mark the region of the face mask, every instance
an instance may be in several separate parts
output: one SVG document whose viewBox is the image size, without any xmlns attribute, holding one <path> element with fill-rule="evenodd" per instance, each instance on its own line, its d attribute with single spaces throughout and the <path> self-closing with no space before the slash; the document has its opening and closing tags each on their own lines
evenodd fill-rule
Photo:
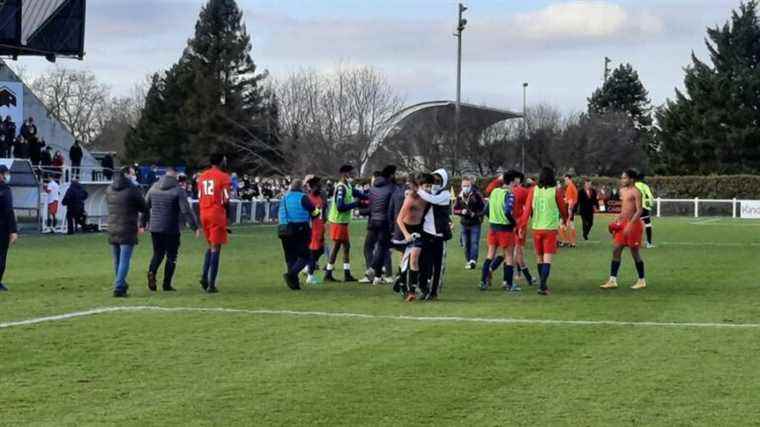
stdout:
<svg viewBox="0 0 760 427">
<path fill-rule="evenodd" d="M 11 181 L 11 175 L 9 174 L 5 174 L 4 177 L 4 179 L 6 183 L 10 183 Z"/>
<path fill-rule="evenodd" d="M 432 186 L 432 191 L 435 193 L 437 193 L 441 191 L 442 190 L 442 186 L 436 184 Z"/>
<path fill-rule="evenodd" d="M 129 176 L 130 181 L 135 185 L 138 185 L 138 181 L 136 176 Z"/>
<path fill-rule="evenodd" d="M 463 187 L 462 188 L 463 193 L 468 194 L 471 192 L 471 187 L 467 186 Z"/>
</svg>

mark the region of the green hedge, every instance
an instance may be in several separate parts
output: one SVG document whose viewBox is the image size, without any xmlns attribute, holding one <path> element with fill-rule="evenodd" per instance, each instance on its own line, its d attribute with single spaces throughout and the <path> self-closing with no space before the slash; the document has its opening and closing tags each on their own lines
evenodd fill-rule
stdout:
<svg viewBox="0 0 760 427">
<path fill-rule="evenodd" d="M 659 176 L 647 177 L 646 182 L 652 187 L 655 197 L 670 199 L 685 199 L 698 197 L 704 199 L 745 199 L 760 200 L 760 176 L 752 175 L 714 175 L 710 176 Z M 619 185 L 619 179 L 607 177 L 592 177 L 592 181 L 597 188 L 606 185 L 611 188 Z M 493 178 L 478 179 L 477 185 L 483 190 Z M 452 184 L 458 190 L 462 178 L 452 178 Z M 577 177 L 576 182 L 580 189 L 582 185 L 582 177 Z"/>
</svg>

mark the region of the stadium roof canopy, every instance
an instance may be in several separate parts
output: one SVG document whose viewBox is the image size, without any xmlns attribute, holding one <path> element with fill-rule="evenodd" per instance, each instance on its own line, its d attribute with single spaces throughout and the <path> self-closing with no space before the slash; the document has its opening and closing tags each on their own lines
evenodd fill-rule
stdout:
<svg viewBox="0 0 760 427">
<path fill-rule="evenodd" d="M 0 56 L 16 58 L 21 55 L 32 56 L 42 56 L 53 62 L 59 56 L 83 59 L 84 52 L 86 0 L 0 0 Z"/>
<path fill-rule="evenodd" d="M 432 128 L 451 133 L 455 133 L 456 102 L 443 100 L 424 102 L 404 108 L 389 118 L 369 148 L 361 168 L 363 172 L 374 153 L 387 141 L 394 138 L 399 138 L 412 141 L 428 132 Z M 488 128 L 501 121 L 524 117 L 521 113 L 465 103 L 460 103 L 461 108 L 459 129 L 462 134 L 479 134 Z"/>
</svg>

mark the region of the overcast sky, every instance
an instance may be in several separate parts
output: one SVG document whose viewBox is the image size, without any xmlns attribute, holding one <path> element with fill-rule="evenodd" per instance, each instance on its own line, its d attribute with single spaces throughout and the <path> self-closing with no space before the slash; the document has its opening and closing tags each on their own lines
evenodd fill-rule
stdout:
<svg viewBox="0 0 760 427">
<path fill-rule="evenodd" d="M 516 110 L 522 109 L 521 82 L 529 82 L 529 104 L 548 101 L 566 111 L 585 109 L 586 99 L 603 80 L 603 58 L 608 55 L 615 63 L 630 62 L 638 70 L 656 105 L 673 95 L 674 88 L 682 83 L 684 66 L 688 64 L 692 50 L 705 58 L 704 38 L 706 28 L 726 21 L 740 0 L 627 0 L 605 1 L 494 0 L 469 0 L 466 16 L 469 22 L 464 38 L 463 98 L 471 102 Z M 456 0 L 239 0 L 248 29 L 253 37 L 253 58 L 261 70 L 266 69 L 279 78 L 303 68 L 331 69 L 339 63 L 369 64 L 382 70 L 408 103 L 437 99 L 455 99 L 456 40 L 452 35 L 456 22 Z M 113 88 L 115 94 L 125 94 L 145 75 L 168 67 L 179 58 L 205 0 L 89 0 L 85 61 L 59 60 L 62 65 L 89 69 Z M 32 76 L 50 67 L 43 59 L 23 58 L 18 61 Z"/>
</svg>

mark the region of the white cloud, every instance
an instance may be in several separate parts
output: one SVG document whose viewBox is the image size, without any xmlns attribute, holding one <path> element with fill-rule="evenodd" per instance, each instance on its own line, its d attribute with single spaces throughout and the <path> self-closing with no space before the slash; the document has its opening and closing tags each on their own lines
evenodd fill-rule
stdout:
<svg viewBox="0 0 760 427">
<path fill-rule="evenodd" d="M 511 30 L 516 37 L 544 41 L 575 39 L 607 40 L 613 38 L 634 36 L 634 37 L 658 35 L 663 31 L 664 25 L 660 17 L 644 12 L 636 12 L 606 1 L 574 1 L 564 3 L 554 4 L 540 10 L 517 14 L 513 19 Z"/>
</svg>

